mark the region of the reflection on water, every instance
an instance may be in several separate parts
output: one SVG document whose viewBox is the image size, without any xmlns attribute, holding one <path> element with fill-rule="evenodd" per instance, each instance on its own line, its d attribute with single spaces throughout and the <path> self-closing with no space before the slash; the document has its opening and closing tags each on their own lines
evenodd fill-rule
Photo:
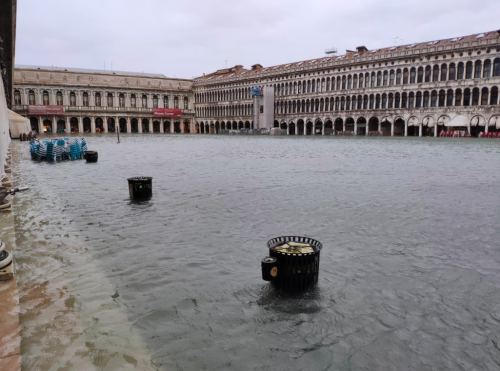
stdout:
<svg viewBox="0 0 500 371">
<path fill-rule="evenodd" d="M 68 353 L 101 369 L 155 365 L 164 370 L 272 369 L 277 370 L 411 370 L 496 370 L 500 364 L 499 237 L 500 141 L 427 138 L 303 138 L 238 136 L 124 135 L 119 145 L 114 137 L 89 136 L 89 149 L 99 151 L 99 163 L 91 165 L 81 161 L 52 164 L 30 162 L 27 143 L 15 144 L 24 153 L 19 165 L 22 179 L 33 191 L 19 199 L 20 250 L 18 254 L 24 304 L 23 361 L 40 360 L 37 354 L 50 348 L 36 343 L 46 332 L 54 342 L 60 332 L 66 334 L 61 341 L 66 353 L 53 352 L 51 360 L 62 364 Z M 318 287 L 298 296 L 282 293 L 260 279 L 260 259 L 267 254 L 266 241 L 274 236 L 292 234 L 312 236 L 323 243 Z M 136 203 L 128 200 L 128 176 L 153 176 L 153 199 Z M 52 300 L 28 298 L 30 290 L 51 293 Z M 61 322 L 46 322 L 47 310 L 60 313 Z M 125 327 L 131 340 L 123 343 Z"/>
</svg>

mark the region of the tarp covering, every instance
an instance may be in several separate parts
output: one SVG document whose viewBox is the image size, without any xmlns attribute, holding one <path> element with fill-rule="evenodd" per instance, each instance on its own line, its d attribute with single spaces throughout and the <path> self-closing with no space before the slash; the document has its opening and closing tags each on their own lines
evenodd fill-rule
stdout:
<svg viewBox="0 0 500 371">
<path fill-rule="evenodd" d="M 31 130 L 30 120 L 26 118 L 14 112 L 15 111 L 8 110 L 9 122 L 10 133 L 12 138 L 19 138 L 20 134 L 28 134 Z"/>
<path fill-rule="evenodd" d="M 468 127 L 469 122 L 468 118 L 462 115 L 458 115 L 449 122 L 445 124 L 445 126 L 450 127 Z"/>
</svg>

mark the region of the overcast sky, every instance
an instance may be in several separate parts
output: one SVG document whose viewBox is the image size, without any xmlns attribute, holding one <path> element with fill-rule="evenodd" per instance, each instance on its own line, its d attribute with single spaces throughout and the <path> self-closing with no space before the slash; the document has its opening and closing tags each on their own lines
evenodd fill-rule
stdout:
<svg viewBox="0 0 500 371">
<path fill-rule="evenodd" d="M 249 1 L 231 0 L 47 0 L 18 0 L 16 58 L 16 64 L 101 69 L 111 69 L 124 71 L 162 73 L 170 77 L 191 78 L 223 68 L 240 64 L 247 68 L 256 63 L 268 66 L 322 57 L 326 48 L 337 47 L 340 54 L 359 45 L 372 49 L 394 45 L 394 38 L 399 37 L 397 44 L 429 41 L 500 29 L 500 0 L 335 0 L 253 0 Z"/>
</svg>

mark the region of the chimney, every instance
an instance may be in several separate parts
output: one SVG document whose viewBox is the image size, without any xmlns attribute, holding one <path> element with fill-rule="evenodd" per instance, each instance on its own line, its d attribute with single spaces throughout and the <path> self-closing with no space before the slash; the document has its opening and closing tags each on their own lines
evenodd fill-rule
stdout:
<svg viewBox="0 0 500 371">
<path fill-rule="evenodd" d="M 263 66 L 259 64 L 254 64 L 256 65 L 252 65 L 251 68 L 253 70 L 259 70 L 263 69 Z"/>
<path fill-rule="evenodd" d="M 359 46 L 356 48 L 358 53 L 361 53 L 368 52 L 368 49 L 364 46 Z"/>
</svg>

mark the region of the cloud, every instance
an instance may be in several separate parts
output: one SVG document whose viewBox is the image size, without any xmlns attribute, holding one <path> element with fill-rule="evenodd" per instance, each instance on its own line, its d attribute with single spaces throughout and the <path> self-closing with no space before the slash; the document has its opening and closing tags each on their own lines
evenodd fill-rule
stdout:
<svg viewBox="0 0 500 371">
<path fill-rule="evenodd" d="M 411 43 L 465 35 L 498 29 L 495 14 L 500 13 L 500 2 L 496 0 L 422 0 L 418 2 L 379 0 L 363 0 L 344 2 L 325 0 L 259 0 L 247 1 L 225 0 L 166 0 L 144 0 L 140 2 L 129 0 L 88 0 L 81 2 L 62 0 L 22 0 L 18 4 L 16 63 L 87 68 L 103 68 L 105 60 L 108 69 L 112 62 L 115 70 L 161 73 L 170 76 L 189 78 L 222 68 L 238 64 L 248 67 L 256 62 L 267 66 L 321 57 L 325 48 L 336 46 L 340 53 L 363 44 L 371 49 L 392 45 L 392 38 L 399 37 L 398 42 Z"/>
</svg>

